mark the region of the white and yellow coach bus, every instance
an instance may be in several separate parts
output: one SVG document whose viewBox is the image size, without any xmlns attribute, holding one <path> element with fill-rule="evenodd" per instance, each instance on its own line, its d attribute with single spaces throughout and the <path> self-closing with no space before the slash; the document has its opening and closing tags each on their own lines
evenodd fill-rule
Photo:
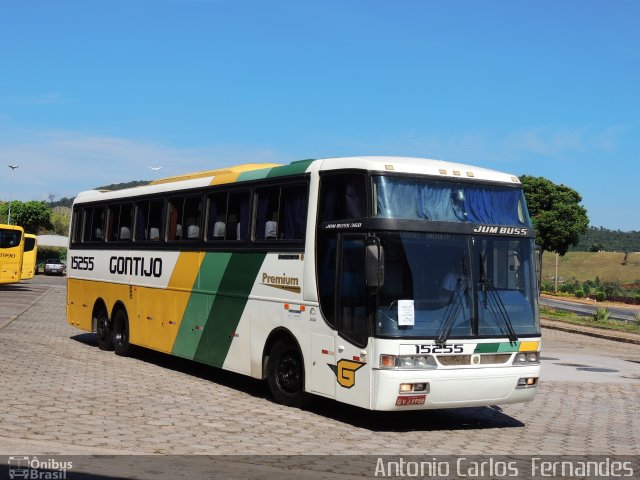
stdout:
<svg viewBox="0 0 640 480">
<path fill-rule="evenodd" d="M 21 274 L 25 241 L 23 228 L 15 225 L 0 224 L 0 284 L 18 283 L 21 279 Z"/>
<path fill-rule="evenodd" d="M 470 166 L 426 159 L 392 157 L 356 157 L 298 161 L 287 165 L 245 165 L 154 181 L 147 186 L 112 192 L 91 191 L 78 194 L 74 204 L 69 248 L 67 322 L 83 330 L 97 332 L 99 348 L 126 355 L 135 344 L 265 380 L 279 403 L 300 407 L 312 393 L 372 410 L 400 410 L 492 405 L 531 401 L 536 393 L 540 368 L 540 330 L 537 300 L 534 235 L 519 180 L 515 176 Z"/>
</svg>

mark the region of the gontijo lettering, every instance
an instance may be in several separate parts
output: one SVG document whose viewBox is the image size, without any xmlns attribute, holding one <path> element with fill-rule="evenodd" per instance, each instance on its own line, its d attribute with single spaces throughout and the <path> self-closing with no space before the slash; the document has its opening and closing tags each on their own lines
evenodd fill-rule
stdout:
<svg viewBox="0 0 640 480">
<path fill-rule="evenodd" d="M 116 256 L 112 256 L 109 261 L 109 270 L 111 274 L 143 276 L 148 277 L 161 277 L 162 273 L 162 259 L 160 258 L 130 257 Z"/>
</svg>

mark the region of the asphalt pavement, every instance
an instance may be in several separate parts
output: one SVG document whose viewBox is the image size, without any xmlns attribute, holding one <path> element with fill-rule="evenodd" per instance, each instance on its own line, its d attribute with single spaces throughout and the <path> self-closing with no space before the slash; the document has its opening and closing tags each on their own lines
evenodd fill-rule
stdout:
<svg viewBox="0 0 640 480">
<path fill-rule="evenodd" d="M 640 306 L 614 304 L 609 302 L 598 302 L 586 300 L 579 301 L 558 297 L 553 297 L 544 295 L 540 297 L 540 305 L 557 309 L 571 311 L 579 315 L 586 316 L 590 316 L 600 307 L 606 307 L 611 319 L 626 321 L 635 321 L 635 314 L 640 312 Z"/>
</svg>

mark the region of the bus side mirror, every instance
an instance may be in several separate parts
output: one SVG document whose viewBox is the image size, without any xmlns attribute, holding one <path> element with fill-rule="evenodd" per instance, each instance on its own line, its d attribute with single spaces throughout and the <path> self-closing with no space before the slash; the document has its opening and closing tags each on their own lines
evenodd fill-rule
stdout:
<svg viewBox="0 0 640 480">
<path fill-rule="evenodd" d="M 366 269 L 366 283 L 368 287 L 375 288 L 381 288 L 384 284 L 384 251 L 383 246 L 376 244 L 366 246 L 365 271 Z"/>
</svg>

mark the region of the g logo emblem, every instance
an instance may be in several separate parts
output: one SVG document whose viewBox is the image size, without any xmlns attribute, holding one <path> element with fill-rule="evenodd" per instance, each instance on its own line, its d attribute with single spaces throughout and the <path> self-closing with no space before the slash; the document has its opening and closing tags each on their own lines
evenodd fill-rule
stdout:
<svg viewBox="0 0 640 480">
<path fill-rule="evenodd" d="M 481 361 L 481 356 L 478 354 L 473 354 L 471 357 L 471 364 L 474 365 L 480 365 Z"/>
<path fill-rule="evenodd" d="M 337 362 L 336 366 L 329 365 L 337 376 L 337 381 L 342 387 L 349 388 L 353 387 L 355 383 L 355 372 L 366 364 L 365 363 L 344 359 L 342 359 Z"/>
</svg>

